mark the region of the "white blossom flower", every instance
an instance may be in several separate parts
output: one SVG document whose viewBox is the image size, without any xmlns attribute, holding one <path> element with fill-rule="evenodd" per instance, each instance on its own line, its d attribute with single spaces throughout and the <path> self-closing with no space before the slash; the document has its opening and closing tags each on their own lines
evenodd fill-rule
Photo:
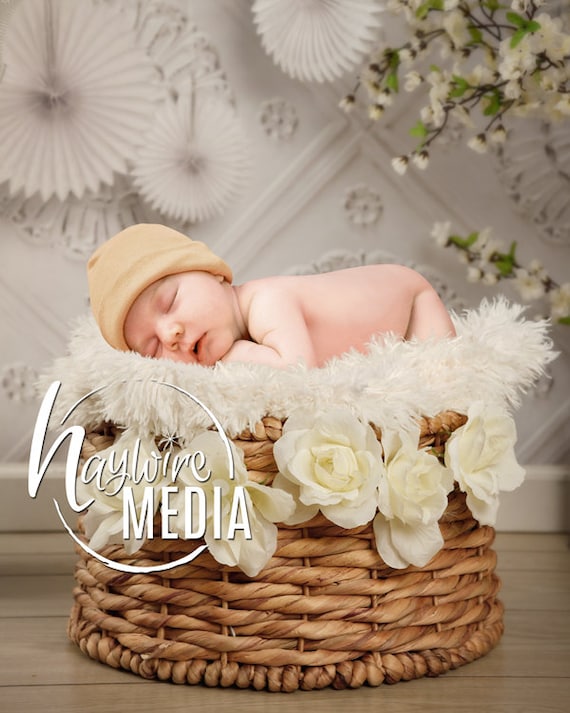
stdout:
<svg viewBox="0 0 570 713">
<path fill-rule="evenodd" d="M 184 491 L 187 486 L 201 487 L 204 491 L 206 507 L 206 527 L 204 539 L 213 557 L 220 563 L 231 566 L 237 566 L 249 576 L 256 576 L 267 563 L 275 551 L 277 543 L 277 529 L 274 523 L 288 519 L 294 510 L 294 503 L 291 495 L 275 487 L 265 486 L 249 480 L 247 470 L 240 452 L 231 442 L 234 465 L 234 479 L 230 479 L 228 456 L 223 443 L 218 434 L 212 431 L 205 431 L 194 438 L 188 445 L 187 449 L 178 453 L 178 457 L 199 452 L 205 455 L 205 470 L 211 471 L 210 477 L 204 482 L 198 483 L 191 467 L 182 467 L 179 471 L 176 483 L 183 486 L 170 497 L 170 506 L 179 513 L 171 518 L 171 529 L 184 537 L 186 532 L 185 519 L 186 496 Z M 229 534 L 236 487 L 243 488 L 248 523 L 251 531 L 249 539 L 246 529 L 237 528 Z M 221 488 L 221 518 L 215 513 L 216 499 L 213 489 L 217 487 Z M 193 521 L 197 522 L 199 518 L 198 500 L 192 500 Z M 215 523 L 218 517 L 221 531 L 216 534 Z M 245 519 L 244 513 L 239 513 L 239 522 Z"/>
<path fill-rule="evenodd" d="M 412 92 L 421 84 L 423 80 L 421 75 L 417 71 L 413 70 L 405 74 L 404 90 L 407 92 Z"/>
<path fill-rule="evenodd" d="M 496 144 L 501 144 L 505 143 L 507 137 L 507 133 L 505 128 L 501 123 L 491 131 L 489 137 L 491 141 Z"/>
<path fill-rule="evenodd" d="M 469 25 L 466 17 L 462 11 L 456 9 L 443 16 L 442 26 L 446 31 L 451 39 L 455 47 L 459 49 L 463 47 L 470 42 L 472 38 L 469 32 Z"/>
<path fill-rule="evenodd" d="M 481 280 L 482 283 L 487 286 L 491 286 L 497 284 L 499 280 L 499 277 L 497 273 L 487 271 L 483 272 Z"/>
<path fill-rule="evenodd" d="M 447 495 L 453 489 L 453 477 L 450 471 L 441 465 L 437 458 L 426 451 L 418 448 L 419 430 L 412 432 L 382 432 L 382 444 L 384 451 L 385 470 L 380 486 L 378 498 L 379 513 L 374 520 L 373 527 L 378 551 L 388 565 L 395 568 L 404 568 L 411 564 L 420 567 L 426 565 L 441 548 L 443 541 L 438 522 L 448 503 Z"/>
<path fill-rule="evenodd" d="M 509 79 L 503 90 L 506 99 L 515 100 L 521 98 L 522 90 L 520 82 L 517 77 L 513 79 Z"/>
<path fill-rule="evenodd" d="M 428 125 L 434 121 L 434 114 L 433 110 L 431 106 L 423 106 L 420 111 L 420 118 L 424 124 Z"/>
<path fill-rule="evenodd" d="M 451 234 L 451 224 L 448 220 L 444 222 L 436 222 L 433 226 L 430 235 L 435 241 L 438 246 L 442 247 L 446 247 L 449 241 L 449 238 Z"/>
<path fill-rule="evenodd" d="M 479 153 L 486 153 L 488 147 L 486 137 L 484 133 L 480 133 L 470 138 L 467 143 L 470 148 Z"/>
<path fill-rule="evenodd" d="M 133 554 L 141 548 L 146 538 L 136 538 L 134 527 L 130 528 L 129 537 L 123 538 L 124 503 L 125 489 L 130 487 L 137 517 L 141 517 L 144 499 L 148 497 L 146 489 L 159 487 L 165 484 L 160 472 L 154 473 L 154 464 L 159 464 L 158 451 L 152 437 L 140 437 L 129 429 L 121 435 L 112 446 L 99 452 L 89 460 L 76 484 L 77 498 L 80 505 L 93 500 L 84 518 L 83 523 L 86 535 L 89 539 L 89 546 L 97 551 L 107 544 L 123 544 L 128 554 Z M 132 460 L 136 451 L 141 472 L 136 473 L 131 470 Z M 160 503 L 160 497 L 153 497 L 152 515 L 156 512 Z M 140 477 L 144 462 L 149 464 L 147 477 Z M 124 465 L 119 467 L 123 458 Z"/>
<path fill-rule="evenodd" d="M 402 175 L 406 172 L 409 162 L 408 156 L 400 156 L 392 159 L 391 164 L 393 168 L 398 174 Z"/>
<path fill-rule="evenodd" d="M 393 101 L 393 97 L 391 92 L 387 89 L 383 89 L 378 95 L 376 100 L 378 104 L 384 107 L 392 105 Z"/>
<path fill-rule="evenodd" d="M 468 409 L 466 423 L 451 434 L 445 446 L 445 463 L 452 471 L 460 487 L 467 495 L 467 504 L 473 515 L 481 525 L 495 525 L 499 502 L 499 491 L 512 491 L 521 484 L 524 478 L 525 471 L 517 462 L 514 452 L 514 447 L 516 440 L 516 428 L 513 420 L 504 410 L 495 405 L 486 406 L 483 401 L 475 401 Z"/>
<path fill-rule="evenodd" d="M 541 26 L 536 32 L 530 33 L 524 38 L 528 44 L 530 50 L 536 57 L 544 52 L 552 62 L 563 62 L 570 53 L 570 35 L 563 32 L 561 18 L 554 18 L 545 13 L 541 13 L 533 19 Z"/>
<path fill-rule="evenodd" d="M 468 110 L 464 106 L 460 105 L 456 105 L 451 111 L 453 118 L 458 120 L 460 124 L 468 128 L 475 128 L 475 124 L 472 119 Z"/>
<path fill-rule="evenodd" d="M 482 280 L 483 273 L 480 267 L 474 266 L 469 266 L 467 272 L 467 278 L 468 282 L 476 283 Z"/>
<path fill-rule="evenodd" d="M 515 276 L 513 283 L 524 301 L 531 301 L 543 297 L 545 293 L 545 288 L 543 282 L 536 274 L 532 274 L 523 268 L 517 268 L 514 270 Z"/>
<path fill-rule="evenodd" d="M 459 0 L 444 0 L 444 5 L 443 10 L 448 11 L 455 10 L 459 4 Z"/>
<path fill-rule="evenodd" d="M 535 275 L 540 279 L 544 281 L 548 278 L 547 273 L 541 261 L 537 259 L 532 259 L 528 266 L 529 273 Z"/>
<path fill-rule="evenodd" d="M 480 250 L 480 258 L 482 262 L 491 262 L 492 257 L 498 253 L 503 253 L 505 249 L 505 246 L 503 241 L 496 239 L 492 239 L 489 237 L 482 246 Z"/>
<path fill-rule="evenodd" d="M 570 283 L 565 283 L 559 287 L 554 289 L 549 292 L 550 308 L 550 316 L 555 320 L 570 316 Z"/>
<path fill-rule="evenodd" d="M 414 163 L 419 169 L 424 170 L 428 167 L 429 161 L 429 155 L 428 151 L 424 149 L 424 150 L 417 151 L 412 154 L 412 159 Z"/>
<path fill-rule="evenodd" d="M 465 78 L 471 85 L 479 86 L 489 84 L 494 84 L 495 78 L 493 70 L 491 68 L 481 64 L 477 64 L 474 68 Z"/>
<path fill-rule="evenodd" d="M 368 111 L 368 115 L 371 120 L 376 121 L 382 117 L 385 111 L 383 106 L 377 103 L 369 105 Z"/>
<path fill-rule="evenodd" d="M 382 450 L 371 427 L 345 411 L 337 410 L 320 415 L 312 416 L 299 412 L 290 416 L 285 424 L 281 438 L 274 445 L 274 456 L 279 472 L 274 481 L 273 487 L 282 489 L 294 496 L 296 507 L 294 514 L 284 520 L 288 525 L 308 521 L 320 510 L 330 521 L 344 528 L 353 528 L 371 521 L 376 510 L 376 495 L 382 470 Z"/>
<path fill-rule="evenodd" d="M 399 51 L 399 57 L 400 61 L 404 66 L 408 65 L 415 59 L 416 55 L 415 51 L 413 51 L 407 48 L 404 48 Z"/>
<path fill-rule="evenodd" d="M 354 108 L 355 103 L 355 99 L 354 95 L 350 94 L 342 98 L 339 104 L 339 108 L 340 108 L 347 113 L 351 112 Z"/>
<path fill-rule="evenodd" d="M 564 116 L 570 116 L 570 95 L 567 94 L 562 96 L 558 102 L 554 106 L 554 110 L 558 112 Z"/>
<path fill-rule="evenodd" d="M 476 246 L 479 251 L 483 250 L 489 243 L 491 238 L 492 230 L 489 226 L 479 231 L 476 241 Z"/>
</svg>

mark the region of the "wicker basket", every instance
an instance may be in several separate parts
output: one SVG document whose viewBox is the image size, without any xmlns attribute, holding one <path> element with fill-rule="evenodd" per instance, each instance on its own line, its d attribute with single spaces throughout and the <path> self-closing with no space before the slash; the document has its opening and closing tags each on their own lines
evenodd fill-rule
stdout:
<svg viewBox="0 0 570 713">
<path fill-rule="evenodd" d="M 76 570 L 75 602 L 69 624 L 68 635 L 86 654 L 113 667 L 126 669 L 144 677 L 183 683 L 287 691 L 332 688 L 353 688 L 438 675 L 481 657 L 497 643 L 503 631 L 502 606 L 496 597 L 499 587 L 493 549 L 494 529 L 477 524 L 466 505 L 464 494 L 455 489 L 440 523 L 445 545 L 427 566 L 395 570 L 387 566 L 377 553 L 371 524 L 346 531 L 319 516 L 297 527 L 280 526 L 276 554 L 256 578 L 249 578 L 236 568 L 222 566 L 206 551 L 192 562 L 155 575 L 129 574 L 112 570 L 82 551 Z M 276 472 L 272 444 L 281 436 L 282 422 L 269 416 L 252 431 L 245 432 L 233 441 L 243 450 L 250 477 L 264 482 Z M 154 539 L 133 556 L 116 546 L 109 546 L 101 553 L 114 560 L 143 565 L 182 558 L 185 541 Z M 448 435 L 466 421 L 465 416 L 446 411 L 434 418 L 422 418 L 420 444 L 441 451 Z M 87 446 L 91 454 L 109 446 L 114 439 L 112 428 L 88 435 Z M 198 545 L 192 540 L 188 552 Z"/>
</svg>

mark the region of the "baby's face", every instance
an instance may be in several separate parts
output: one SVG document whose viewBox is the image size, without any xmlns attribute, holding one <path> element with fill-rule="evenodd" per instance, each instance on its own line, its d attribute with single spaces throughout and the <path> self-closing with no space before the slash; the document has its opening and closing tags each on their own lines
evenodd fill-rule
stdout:
<svg viewBox="0 0 570 713">
<path fill-rule="evenodd" d="M 231 286 L 217 277 L 207 272 L 191 271 L 165 277 L 148 286 L 137 298 L 129 310 L 124 326 L 124 335 L 129 348 L 145 356 L 212 366 L 225 354 L 239 337 Z"/>
</svg>

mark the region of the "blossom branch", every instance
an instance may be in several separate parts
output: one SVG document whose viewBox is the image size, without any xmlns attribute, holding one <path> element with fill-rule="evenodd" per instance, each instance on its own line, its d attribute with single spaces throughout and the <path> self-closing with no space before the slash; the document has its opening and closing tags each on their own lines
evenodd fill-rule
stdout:
<svg viewBox="0 0 570 713">
<path fill-rule="evenodd" d="M 502 122 L 509 115 L 526 115 L 531 113 L 556 118 L 570 116 L 570 35 L 563 31 L 559 20 L 538 11 L 542 3 L 537 0 L 513 0 L 507 8 L 497 0 L 392 0 L 391 8 L 404 16 L 412 31 L 412 38 L 398 47 L 390 47 L 372 54 L 353 91 L 342 100 L 341 107 L 351 110 L 362 87 L 367 91 L 368 116 L 375 122 L 381 118 L 403 86 L 406 92 L 422 88 L 427 95 L 428 103 L 420 110 L 420 119 L 410 130 L 410 135 L 419 141 L 410 154 L 395 158 L 392 163 L 396 171 L 404 173 L 411 159 L 420 168 L 426 168 L 429 161 L 428 147 L 448 128 L 451 116 L 474 131 L 467 144 L 477 152 L 486 152 L 489 142 L 501 143 L 508 137 Z M 442 65 L 432 65 L 424 77 L 421 72 L 431 51 L 438 45 L 441 51 Z M 490 119 L 478 130 L 472 117 L 477 112 Z"/>
<path fill-rule="evenodd" d="M 555 321 L 561 324 L 570 325 L 570 283 L 560 284 L 553 279 L 538 260 L 532 260 L 526 268 L 521 264 L 516 256 L 517 242 L 512 242 L 507 250 L 502 242 L 493 238 L 491 229 L 487 228 L 464 237 L 452 233 L 450 223 L 435 223 L 431 234 L 440 247 L 457 249 L 461 260 L 467 265 L 467 279 L 471 282 L 479 282 L 485 285 L 493 285 L 502 280 L 510 280 L 523 300 L 529 302 L 547 299 L 549 303 L 549 316 Z"/>
</svg>

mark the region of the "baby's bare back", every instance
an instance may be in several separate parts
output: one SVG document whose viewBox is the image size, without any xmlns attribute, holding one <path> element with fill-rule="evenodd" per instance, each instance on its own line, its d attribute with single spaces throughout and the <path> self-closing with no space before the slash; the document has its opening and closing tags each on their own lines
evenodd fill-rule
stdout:
<svg viewBox="0 0 570 713">
<path fill-rule="evenodd" d="M 453 333 L 453 326 L 445 308 L 429 283 L 415 271 L 399 265 L 373 265 L 308 276 L 281 276 L 252 281 L 238 288 L 240 301 L 251 339 L 261 344 L 266 344 L 293 359 L 295 350 L 304 358 L 319 365 L 353 348 L 363 352 L 373 336 L 389 333 L 405 338 L 449 335 Z M 313 352 L 312 358 L 306 356 L 309 345 Z"/>
</svg>

